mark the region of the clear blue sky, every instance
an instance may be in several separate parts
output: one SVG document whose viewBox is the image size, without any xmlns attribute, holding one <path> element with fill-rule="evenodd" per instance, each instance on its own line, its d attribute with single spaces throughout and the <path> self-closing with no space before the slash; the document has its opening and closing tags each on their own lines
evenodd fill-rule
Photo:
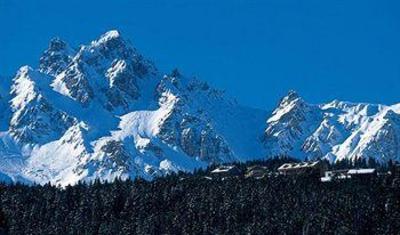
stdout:
<svg viewBox="0 0 400 235">
<path fill-rule="evenodd" d="M 88 42 L 107 30 L 118 29 L 146 56 L 153 60 L 161 70 L 167 72 L 176 66 L 189 75 L 195 75 L 215 86 L 226 90 L 229 95 L 234 96 L 242 103 L 268 109 L 274 107 L 278 99 L 290 89 L 296 90 L 310 102 L 315 103 L 324 102 L 336 98 L 344 100 L 383 103 L 400 103 L 400 0 L 388 1 L 348 0 L 326 1 L 316 0 L 298 1 L 276 0 L 272 1 L 238 0 L 155 0 L 134 1 L 130 0 L 97 1 L 69 0 L 62 1 L 46 0 L 0 0 L 0 75 L 13 75 L 19 66 L 26 64 L 36 66 L 40 55 L 52 37 L 59 36 L 74 46 Z"/>
</svg>

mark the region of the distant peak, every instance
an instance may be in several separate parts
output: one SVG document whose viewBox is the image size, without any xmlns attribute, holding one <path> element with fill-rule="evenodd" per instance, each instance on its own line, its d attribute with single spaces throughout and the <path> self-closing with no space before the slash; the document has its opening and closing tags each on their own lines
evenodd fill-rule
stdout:
<svg viewBox="0 0 400 235">
<path fill-rule="evenodd" d="M 25 65 L 21 67 L 20 67 L 17 73 L 18 74 L 25 74 L 33 70 L 30 66 L 26 65 Z"/>
<path fill-rule="evenodd" d="M 332 100 L 331 102 L 324 104 L 323 104 L 320 106 L 325 108 L 323 109 L 332 108 L 338 108 L 346 104 L 344 101 L 341 101 L 337 99 Z"/>
<path fill-rule="evenodd" d="M 289 91 L 286 97 L 292 100 L 295 99 L 299 98 L 299 96 L 297 92 L 293 90 L 289 90 Z"/>
<path fill-rule="evenodd" d="M 182 76 L 180 72 L 176 67 L 175 69 L 173 69 L 170 75 L 172 77 L 181 77 Z"/>
<path fill-rule="evenodd" d="M 336 105 L 341 103 L 343 102 L 337 99 L 335 99 L 328 103 L 329 104 Z"/>
<path fill-rule="evenodd" d="M 289 90 L 288 94 L 281 99 L 280 103 L 281 105 L 285 105 L 292 102 L 293 101 L 300 99 L 301 99 L 297 92 L 293 90 Z"/>
<path fill-rule="evenodd" d="M 102 37 L 107 38 L 113 38 L 120 37 L 120 32 L 117 30 L 111 30 L 107 32 L 102 35 Z"/>
<path fill-rule="evenodd" d="M 57 37 L 52 39 L 51 38 L 48 49 L 45 50 L 40 58 L 39 65 L 39 71 L 51 75 L 56 75 L 60 73 L 68 65 L 72 58 L 75 52 L 72 48 L 70 48 L 66 42 Z"/>
<path fill-rule="evenodd" d="M 94 44 L 102 44 L 112 40 L 119 39 L 121 38 L 121 35 L 119 31 L 115 30 L 111 30 L 101 35 L 99 39 L 94 42 Z"/>
<path fill-rule="evenodd" d="M 67 43 L 59 38 L 57 37 L 56 37 L 52 39 L 51 40 L 49 44 L 49 50 L 54 51 L 59 51 L 63 50 L 67 48 Z"/>
</svg>

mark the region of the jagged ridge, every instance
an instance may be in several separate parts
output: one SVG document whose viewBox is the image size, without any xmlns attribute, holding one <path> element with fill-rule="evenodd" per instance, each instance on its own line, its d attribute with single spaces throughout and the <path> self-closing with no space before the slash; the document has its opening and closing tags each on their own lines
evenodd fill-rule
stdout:
<svg viewBox="0 0 400 235">
<path fill-rule="evenodd" d="M 267 122 L 268 126 L 264 136 L 264 143 L 270 155 L 291 155 L 302 159 L 307 158 L 317 159 L 325 158 L 331 161 L 339 161 L 344 159 L 357 160 L 361 158 L 373 158 L 379 162 L 384 163 L 390 160 L 400 160 L 399 149 L 400 137 L 398 105 L 391 106 L 368 104 L 357 104 L 346 102 L 341 102 L 336 100 L 328 104 L 314 105 L 305 103 L 296 93 L 290 92 L 288 96 L 282 99 L 279 105 Z"/>
</svg>

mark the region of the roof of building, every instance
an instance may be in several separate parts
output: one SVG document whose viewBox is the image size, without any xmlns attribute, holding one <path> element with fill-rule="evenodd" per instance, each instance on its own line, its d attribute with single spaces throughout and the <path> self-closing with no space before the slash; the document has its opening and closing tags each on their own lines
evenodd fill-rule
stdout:
<svg viewBox="0 0 400 235">
<path fill-rule="evenodd" d="M 348 172 L 348 174 L 372 174 L 376 172 L 376 169 L 372 168 L 368 168 L 370 169 L 350 169 Z"/>
<path fill-rule="evenodd" d="M 248 171 L 257 170 L 267 170 L 269 169 L 265 166 L 258 165 L 254 165 L 247 168 Z"/>
<path fill-rule="evenodd" d="M 321 182 L 328 182 L 332 180 L 332 177 L 321 177 Z"/>
<path fill-rule="evenodd" d="M 338 179 L 340 180 L 345 179 L 349 179 L 352 177 L 349 175 L 340 175 L 338 176 L 333 177 L 331 176 L 327 176 L 321 177 L 321 182 L 329 182 L 333 180 L 334 179 Z"/>
<path fill-rule="evenodd" d="M 221 166 L 217 168 L 210 172 L 213 173 L 224 173 L 228 172 L 233 169 L 236 168 L 237 168 L 237 167 L 233 165 L 228 165 L 230 166 Z"/>
<path fill-rule="evenodd" d="M 335 170 L 325 171 L 325 175 L 328 176 L 332 175 L 336 176 L 343 175 L 347 175 L 348 173 L 348 169 L 344 169 L 342 170 Z"/>
<path fill-rule="evenodd" d="M 324 171 L 327 173 L 346 173 L 350 170 L 346 169 L 340 169 L 338 170 L 334 170 Z"/>
<path fill-rule="evenodd" d="M 313 162 L 309 162 L 293 163 L 286 163 L 279 167 L 278 170 L 296 169 L 304 168 L 308 168 L 316 166 L 319 162 L 320 161 L 317 161 Z"/>
</svg>

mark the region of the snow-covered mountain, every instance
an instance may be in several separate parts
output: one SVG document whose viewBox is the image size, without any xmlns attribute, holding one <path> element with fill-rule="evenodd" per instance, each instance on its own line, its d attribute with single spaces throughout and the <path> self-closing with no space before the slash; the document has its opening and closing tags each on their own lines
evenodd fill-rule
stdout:
<svg viewBox="0 0 400 235">
<path fill-rule="evenodd" d="M 40 59 L 39 69 L 34 69 L 28 66 L 21 67 L 14 78 L 8 92 L 0 100 L 4 113 L 1 117 L 4 124 L 0 138 L 0 172 L 15 181 L 44 183 L 49 182 L 62 185 L 73 184 L 81 180 L 92 180 L 96 178 L 111 180 L 117 177 L 125 178 L 138 176 L 148 179 L 178 170 L 188 171 L 216 162 L 242 161 L 263 156 L 263 149 L 259 137 L 265 127 L 266 111 L 244 107 L 227 97 L 222 92 L 212 88 L 206 83 L 193 78 L 186 77 L 175 70 L 164 76 L 151 62 L 138 53 L 129 41 L 125 39 L 116 31 L 109 31 L 96 40 L 77 49 L 58 38 L 52 40 Z"/>
<path fill-rule="evenodd" d="M 287 96 L 283 98 L 267 122 L 267 128 L 264 135 L 264 143 L 269 155 L 290 155 L 299 158 L 317 159 L 324 158 L 333 161 L 339 161 L 344 159 L 357 160 L 361 158 L 373 158 L 379 162 L 384 163 L 390 159 L 395 160 L 400 160 L 400 112 L 399 105 L 388 106 L 371 104 L 342 102 L 336 100 L 327 104 L 314 105 L 307 103 L 292 90 Z"/>
<path fill-rule="evenodd" d="M 0 84 L 0 180 L 43 183 L 49 182 L 63 186 L 96 179 L 109 180 L 119 177 L 123 179 L 138 177 L 149 179 L 179 170 L 188 171 L 214 163 L 250 160 L 285 154 L 300 158 L 327 158 L 333 161 L 344 158 L 373 157 L 383 162 L 389 159 L 400 159 L 400 105 L 391 106 L 349 103 L 336 101 L 322 105 L 309 105 L 294 92 L 290 92 L 271 115 L 266 111 L 242 106 L 222 92 L 197 79 L 184 76 L 177 70 L 164 74 L 157 69 L 155 65 L 140 54 L 127 39 L 123 38 L 118 31 L 110 31 L 88 44 L 75 49 L 59 38 L 52 40 L 40 59 L 39 68 L 35 69 L 28 66 L 21 67 L 10 83 Z"/>
</svg>

